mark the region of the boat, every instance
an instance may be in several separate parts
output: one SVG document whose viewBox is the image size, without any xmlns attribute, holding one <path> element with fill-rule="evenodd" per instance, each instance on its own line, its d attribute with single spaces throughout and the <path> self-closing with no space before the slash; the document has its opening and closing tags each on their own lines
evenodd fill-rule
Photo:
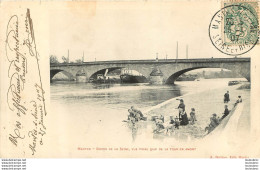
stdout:
<svg viewBox="0 0 260 170">
<path fill-rule="evenodd" d="M 97 74 L 97 75 L 96 79 L 92 79 L 91 82 L 93 83 L 102 84 L 100 83 L 105 83 L 105 76 L 102 74 Z"/>
<path fill-rule="evenodd" d="M 228 84 L 228 86 L 236 85 L 239 84 L 239 81 L 229 81 Z"/>
<path fill-rule="evenodd" d="M 197 76 L 193 75 L 183 75 L 179 76 L 176 80 L 177 81 L 193 81 L 197 79 Z"/>
<path fill-rule="evenodd" d="M 120 75 L 121 82 L 124 83 L 143 83 L 147 82 L 146 78 L 143 76 L 134 75 L 126 74 L 122 74 L 124 75 Z"/>
<path fill-rule="evenodd" d="M 121 72 L 120 76 L 121 82 L 122 83 L 146 83 L 147 81 L 146 77 L 140 74 L 135 74 L 134 75 L 133 70 L 126 69 L 122 69 Z"/>
</svg>

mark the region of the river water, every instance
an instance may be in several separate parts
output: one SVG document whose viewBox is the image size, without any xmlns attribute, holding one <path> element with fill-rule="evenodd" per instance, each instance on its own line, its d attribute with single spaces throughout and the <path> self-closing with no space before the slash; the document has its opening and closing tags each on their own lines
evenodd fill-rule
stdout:
<svg viewBox="0 0 260 170">
<path fill-rule="evenodd" d="M 246 80 L 244 79 L 202 79 L 199 81 L 187 81 L 175 82 L 175 85 L 162 85 L 158 86 L 146 84 L 95 84 L 87 83 L 65 82 L 55 82 L 51 83 L 51 106 L 56 110 L 56 118 L 65 126 L 56 128 L 62 132 L 66 131 L 67 133 L 60 137 L 65 148 L 67 147 L 71 149 L 76 147 L 89 145 L 98 146 L 104 146 L 104 142 L 108 146 L 129 143 L 133 142 L 132 131 L 122 121 L 126 119 L 128 114 L 127 109 L 133 106 L 143 111 L 175 97 L 181 96 L 190 93 L 211 89 L 227 87 L 230 80 Z M 144 138 L 150 138 L 150 136 L 146 134 Z M 73 138 L 77 139 L 77 142 L 71 139 Z M 142 132 L 138 132 L 140 137 Z M 94 144 L 90 141 L 95 141 Z"/>
</svg>

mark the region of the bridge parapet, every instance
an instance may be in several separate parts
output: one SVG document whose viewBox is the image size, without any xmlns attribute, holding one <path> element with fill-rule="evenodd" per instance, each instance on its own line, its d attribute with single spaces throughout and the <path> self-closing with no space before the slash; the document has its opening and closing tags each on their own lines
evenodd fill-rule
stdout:
<svg viewBox="0 0 260 170">
<path fill-rule="evenodd" d="M 175 81 L 180 75 L 188 71 L 201 68 L 222 68 L 226 69 L 231 70 L 242 75 L 250 82 L 250 58 L 206 58 L 201 59 L 179 59 L 157 60 L 159 61 L 153 60 L 127 60 L 105 61 L 90 62 L 78 63 L 67 63 L 51 64 L 50 67 L 51 74 L 51 78 L 57 73 L 61 71 L 65 71 L 70 74 L 76 78 L 76 73 L 80 70 L 84 69 L 87 81 L 92 75 L 101 70 L 110 69 L 112 70 L 116 68 L 126 68 L 130 69 L 135 70 L 142 74 L 149 79 L 150 74 L 154 68 L 158 67 L 162 72 L 164 76 L 164 80 L 171 83 Z M 171 81 L 167 81 L 167 80 L 171 79 Z"/>
<path fill-rule="evenodd" d="M 250 62 L 251 58 L 200 58 L 196 59 L 159 59 L 158 61 L 156 60 L 122 60 L 104 61 L 87 62 L 79 63 L 54 63 L 56 64 L 51 63 L 50 65 L 51 67 L 62 66 L 75 66 L 90 65 L 94 65 L 113 64 L 154 64 L 158 63 L 158 64 L 177 63 L 190 63 L 197 62 L 199 63 L 204 62 L 208 63 L 206 62 Z"/>
</svg>

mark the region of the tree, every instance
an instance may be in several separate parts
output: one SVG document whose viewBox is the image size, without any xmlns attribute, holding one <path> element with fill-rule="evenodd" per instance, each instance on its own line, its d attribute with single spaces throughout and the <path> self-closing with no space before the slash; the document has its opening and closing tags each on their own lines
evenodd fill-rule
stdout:
<svg viewBox="0 0 260 170">
<path fill-rule="evenodd" d="M 69 63 L 69 58 L 67 57 L 66 59 L 63 55 L 62 57 L 63 63 Z"/>
<path fill-rule="evenodd" d="M 58 57 L 54 55 L 50 55 L 50 63 L 59 63 L 58 59 L 56 58 Z"/>
</svg>

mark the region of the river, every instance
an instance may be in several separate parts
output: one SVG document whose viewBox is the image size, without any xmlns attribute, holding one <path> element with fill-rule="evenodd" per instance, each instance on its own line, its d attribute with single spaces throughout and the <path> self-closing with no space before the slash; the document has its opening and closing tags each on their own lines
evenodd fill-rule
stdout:
<svg viewBox="0 0 260 170">
<path fill-rule="evenodd" d="M 159 86 L 147 84 L 102 84 L 80 83 L 65 81 L 58 81 L 51 83 L 51 98 L 52 102 L 62 104 L 70 105 L 75 106 L 84 110 L 89 107 L 108 108 L 115 109 L 116 112 L 120 110 L 124 110 L 131 107 L 133 105 L 141 109 L 156 105 L 172 98 L 184 95 L 185 94 L 196 91 L 205 90 L 212 88 L 224 87 L 228 85 L 228 81 L 235 80 L 245 80 L 243 79 L 203 79 L 200 81 L 179 81 L 175 82 L 175 85 L 161 85 Z"/>
<path fill-rule="evenodd" d="M 56 110 L 56 118 L 60 120 L 65 127 L 56 127 L 61 133 L 65 131 L 68 133 L 62 136 L 64 148 L 68 147 L 71 149 L 76 147 L 89 145 L 98 146 L 104 146 L 104 140 L 107 147 L 108 146 L 122 144 L 128 144 L 132 142 L 132 132 L 122 121 L 126 119 L 128 114 L 127 109 L 133 106 L 143 111 L 159 104 L 173 98 L 187 94 L 206 90 L 227 87 L 230 80 L 246 80 L 244 79 L 230 79 L 202 79 L 199 81 L 183 81 L 175 82 L 175 85 L 162 85 L 158 86 L 146 84 L 95 84 L 87 83 L 65 82 L 59 82 L 59 81 L 51 83 L 51 106 Z M 72 138 L 77 139 L 76 144 L 75 142 Z M 96 143 L 88 142 L 90 140 Z M 142 132 L 139 132 L 140 137 Z M 145 138 L 148 138 L 147 133 Z"/>
</svg>

